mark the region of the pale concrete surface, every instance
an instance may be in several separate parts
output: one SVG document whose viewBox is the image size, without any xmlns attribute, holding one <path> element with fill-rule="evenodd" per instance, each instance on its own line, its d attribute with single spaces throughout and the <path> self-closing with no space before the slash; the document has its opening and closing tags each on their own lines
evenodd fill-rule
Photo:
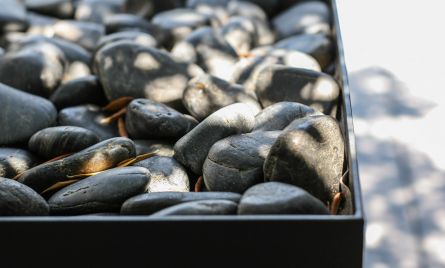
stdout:
<svg viewBox="0 0 445 268">
<path fill-rule="evenodd" d="M 383 0 L 337 0 L 341 27 L 350 79 L 355 131 L 357 136 L 358 158 L 367 222 L 365 260 L 365 267 L 379 268 L 388 267 L 445 267 L 445 82 L 445 36 L 443 28 L 445 24 L 445 1 Z"/>
</svg>

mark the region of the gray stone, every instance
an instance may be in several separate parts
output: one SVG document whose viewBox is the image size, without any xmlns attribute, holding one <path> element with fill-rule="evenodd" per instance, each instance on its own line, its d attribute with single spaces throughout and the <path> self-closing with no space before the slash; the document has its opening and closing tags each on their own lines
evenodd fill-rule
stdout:
<svg viewBox="0 0 445 268">
<path fill-rule="evenodd" d="M 15 148 L 0 147 L 0 177 L 9 178 L 13 178 L 17 175 L 35 166 L 38 162 L 35 156 L 34 156 L 28 151 L 23 149 Z"/>
<path fill-rule="evenodd" d="M 331 201 L 334 196 L 339 190 L 339 185 L 342 174 L 344 162 L 344 143 L 342 134 L 339 125 L 335 119 L 329 116 L 321 115 L 317 115 L 295 120 L 287 127 L 274 143 L 264 164 L 264 175 L 266 180 L 271 181 L 279 181 L 292 184 L 301 187 L 322 201 L 326 204 Z"/>
<path fill-rule="evenodd" d="M 0 133 L 0 145 L 5 145 L 17 143 L 27 142 L 30 137 L 37 131 L 55 124 L 56 123 L 57 113 L 55 107 L 47 100 L 43 98 L 29 94 L 0 83 L 0 125 L 2 129 Z"/>
<path fill-rule="evenodd" d="M 202 200 L 196 201 L 188 202 L 176 205 L 162 210 L 155 213 L 150 216 L 152 217 L 160 217 L 182 215 L 227 215 L 236 214 L 237 207 L 237 203 L 231 201 L 225 200 Z"/>
<path fill-rule="evenodd" d="M 52 44 L 47 43 L 45 44 L 37 44 L 26 47 L 19 51 L 6 53 L 0 60 L 0 82 L 35 95 L 47 97 L 55 90 L 62 80 L 64 72 L 65 57 L 62 51 Z"/>
<path fill-rule="evenodd" d="M 240 201 L 241 195 L 236 193 L 222 192 L 159 192 L 155 193 L 147 193 L 135 196 L 124 202 L 121 209 L 121 214 L 138 215 L 148 215 L 156 212 L 171 206 L 187 202 L 203 200 L 228 200 L 236 203 Z"/>
<path fill-rule="evenodd" d="M 268 21 L 268 18 L 266 14 L 263 9 L 254 3 L 241 1 L 230 1 L 227 6 L 227 9 L 230 16 L 239 16 L 255 20 L 258 20 L 266 22 Z"/>
<path fill-rule="evenodd" d="M 236 51 L 231 46 L 224 38 L 220 32 L 210 27 L 201 27 L 188 35 L 185 39 L 174 46 L 171 53 L 174 57 L 187 62 L 195 63 L 201 67 L 210 74 L 225 80 L 230 79 L 231 69 L 236 62 L 238 58 Z"/>
<path fill-rule="evenodd" d="M 140 155 L 153 152 L 156 151 L 156 155 L 160 156 L 164 156 L 171 157 L 175 154 L 173 148 L 174 142 L 173 142 L 166 140 L 136 140 L 138 139 L 134 140 L 134 141 L 136 148 L 136 155 Z"/>
<path fill-rule="evenodd" d="M 0 15 L 0 33 L 7 32 L 24 31 L 28 26 L 28 21 L 25 8 L 21 2 L 17 0 L 2 0 L 1 4 Z"/>
<path fill-rule="evenodd" d="M 40 35 L 51 36 L 52 34 L 52 28 L 53 24 L 57 21 L 57 18 L 47 16 L 34 12 L 28 10 L 27 15 L 27 17 L 29 22 L 29 26 L 27 29 L 27 33 L 34 35 Z"/>
<path fill-rule="evenodd" d="M 272 23 L 279 38 L 280 39 L 299 34 L 308 34 L 323 33 L 330 34 L 330 21 L 331 17 L 328 5 L 321 1 L 311 1 L 307 2 L 299 3 L 281 13 L 272 19 Z"/>
<path fill-rule="evenodd" d="M 48 201 L 51 214 L 81 214 L 107 212 L 118 212 L 124 201 L 131 197 L 135 196 L 144 192 L 150 179 L 150 172 L 146 168 L 138 167 L 125 167 L 107 170 L 99 174 L 87 178 L 66 187 L 54 194 Z"/>
<path fill-rule="evenodd" d="M 43 14 L 60 18 L 70 18 L 73 16 L 75 7 L 72 0 L 24 0 L 27 9 Z"/>
<path fill-rule="evenodd" d="M 113 14 L 120 13 L 124 11 L 124 5 L 127 0 L 79 0 L 77 4 L 76 10 L 74 16 L 76 20 L 93 22 L 98 23 L 102 23 L 106 17 Z"/>
<path fill-rule="evenodd" d="M 42 192 L 56 183 L 71 180 L 73 176 L 98 172 L 114 167 L 122 161 L 135 157 L 135 149 L 134 144 L 130 139 L 124 138 L 115 138 L 103 141 L 74 154 L 62 159 L 42 164 L 28 170 L 21 175 L 18 181 L 32 188 L 38 192 Z"/>
<path fill-rule="evenodd" d="M 327 207 L 319 200 L 301 188 L 288 184 L 277 182 L 267 182 L 250 187 L 243 195 L 238 206 L 238 214 L 244 215 L 265 214 L 329 214 Z"/>
<path fill-rule="evenodd" d="M 133 166 L 137 166 L 144 167 L 150 170 L 151 175 L 151 179 L 147 187 L 147 192 L 189 192 L 190 184 L 188 176 L 186 171 L 181 164 L 177 162 L 174 158 L 170 157 L 160 156 L 155 156 L 135 163 Z"/>
<path fill-rule="evenodd" d="M 219 140 L 232 135 L 250 132 L 254 125 L 254 113 L 248 105 L 240 103 L 236 103 L 225 107 L 217 111 L 209 116 L 192 130 L 175 143 L 174 149 L 175 153 L 174 157 L 185 166 L 191 169 L 196 174 L 202 174 L 202 166 L 212 145 Z"/>
<path fill-rule="evenodd" d="M 278 102 L 266 108 L 256 115 L 255 120 L 255 126 L 253 131 L 263 131 L 282 130 L 290 124 L 294 120 L 308 116 L 315 115 L 319 115 L 322 113 L 317 111 L 310 107 L 300 103 L 294 102 Z"/>
<path fill-rule="evenodd" d="M 267 107 L 275 103 L 285 101 L 298 102 L 309 106 L 325 114 L 334 115 L 336 114 L 337 103 L 340 92 L 339 84 L 329 75 L 319 72 L 309 70 L 278 65 L 273 65 L 268 67 L 263 68 L 255 79 L 255 86 L 257 95 L 263 107 Z"/>
<path fill-rule="evenodd" d="M 101 111 L 101 108 L 95 105 L 81 105 L 62 109 L 59 113 L 58 118 L 59 125 L 64 126 L 76 126 L 88 129 L 92 131 L 99 136 L 100 139 L 103 140 L 119 136 L 116 121 L 109 124 L 101 122 L 108 115 Z"/>
<path fill-rule="evenodd" d="M 89 75 L 80 78 L 74 79 L 60 85 L 56 90 L 50 97 L 51 102 L 55 105 L 58 110 L 65 108 L 85 104 L 93 104 L 97 105 L 102 106 L 106 105 L 106 98 L 103 90 L 96 76 Z"/>
<path fill-rule="evenodd" d="M 35 133 L 30 139 L 28 143 L 28 148 L 33 152 L 45 159 L 49 159 L 66 154 L 78 152 L 99 142 L 99 137 L 93 132 L 87 129 L 73 126 L 58 126 L 43 129 Z"/>
<path fill-rule="evenodd" d="M 186 0 L 185 3 L 186 8 L 188 8 L 195 9 L 200 7 L 201 6 L 220 7 L 226 7 L 230 1 L 231 0 Z"/>
<path fill-rule="evenodd" d="M 49 208 L 47 202 L 38 194 L 33 190 L 25 185 L 22 184 L 11 179 L 1 178 L 0 176 L 0 216 L 47 216 L 49 213 Z"/>
<path fill-rule="evenodd" d="M 93 51 L 95 48 L 99 40 L 105 33 L 105 29 L 103 25 L 95 23 L 82 21 L 66 20 L 60 20 L 53 25 L 54 36 L 77 44 L 89 51 Z"/>
<path fill-rule="evenodd" d="M 262 109 L 255 97 L 247 93 L 243 87 L 239 85 L 230 83 L 226 81 L 210 75 L 204 74 L 190 80 L 183 96 L 183 101 L 184 105 L 191 115 L 201 121 L 211 114 L 224 107 L 237 102 L 244 103 L 250 106 L 256 115 Z"/>
<path fill-rule="evenodd" d="M 145 1 L 137 0 L 125 0 L 125 11 L 128 13 L 136 14 L 136 15 L 147 18 L 156 17 L 157 15 L 167 11 L 171 11 L 176 10 L 184 5 L 184 0 L 161 0 L 163 1 L 155 0 L 143 0 Z"/>
<path fill-rule="evenodd" d="M 160 26 L 154 24 L 136 15 L 130 14 L 115 14 L 107 16 L 104 20 L 104 23 L 106 34 L 109 34 L 117 32 L 126 31 L 137 31 L 146 32 L 152 35 L 161 43 L 166 39 L 166 35 L 165 30 L 161 29 Z"/>
<path fill-rule="evenodd" d="M 95 62 L 95 67 L 98 71 L 99 77 L 107 97 L 110 101 L 121 97 L 128 96 L 136 98 L 144 98 L 174 106 L 181 102 L 183 92 L 191 75 L 188 64 L 180 63 L 175 60 L 167 53 L 157 49 L 139 45 L 129 41 L 118 41 L 105 46 L 101 50 L 96 53 Z"/>
<path fill-rule="evenodd" d="M 131 41 L 137 44 L 144 46 L 152 47 L 156 47 L 160 44 L 159 43 L 157 39 L 151 35 L 147 33 L 135 31 L 121 31 L 123 32 L 118 32 L 111 34 L 105 36 L 100 39 L 96 47 L 96 53 L 103 47 L 114 42 L 120 41 L 123 40 Z"/>
<path fill-rule="evenodd" d="M 206 188 L 210 191 L 224 191 L 242 193 L 253 185 L 264 182 L 263 169 L 263 165 L 271 147 L 281 132 L 279 131 L 268 131 L 264 132 L 257 132 L 232 136 L 226 138 L 219 141 L 212 146 L 204 163 L 203 168 L 203 177 Z"/>
<path fill-rule="evenodd" d="M 243 17 L 231 17 L 227 22 L 221 29 L 221 32 L 226 41 L 234 48 L 238 55 L 247 54 L 252 48 L 256 46 L 257 36 L 256 28 L 253 20 Z"/>
<path fill-rule="evenodd" d="M 126 124 L 126 128 L 130 136 L 137 139 L 164 138 L 179 139 L 195 127 L 199 123 L 196 119 L 188 115 L 185 115 L 161 103 L 159 103 L 146 99 L 134 99 L 127 107 Z"/>
</svg>

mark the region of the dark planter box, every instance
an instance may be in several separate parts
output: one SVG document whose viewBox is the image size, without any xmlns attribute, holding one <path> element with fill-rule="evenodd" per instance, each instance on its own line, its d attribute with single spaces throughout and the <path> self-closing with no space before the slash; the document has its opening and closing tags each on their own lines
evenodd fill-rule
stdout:
<svg viewBox="0 0 445 268">
<path fill-rule="evenodd" d="M 293 215 L 273 216 L 231 216 L 171 217 L 163 220 L 129 216 L 77 217 L 0 217 L 0 267 L 28 267 L 28 263 L 36 267 L 54 266 L 61 267 L 239 267 L 349 267 L 357 268 L 362 266 L 364 218 L 363 214 L 355 148 L 355 144 L 347 74 L 344 59 L 335 0 L 332 0 L 333 24 L 337 46 L 336 77 L 342 86 L 343 92 L 339 106 L 338 115 L 344 131 L 348 155 L 348 167 L 347 180 L 352 194 L 354 210 L 353 215 L 325 216 Z"/>
</svg>

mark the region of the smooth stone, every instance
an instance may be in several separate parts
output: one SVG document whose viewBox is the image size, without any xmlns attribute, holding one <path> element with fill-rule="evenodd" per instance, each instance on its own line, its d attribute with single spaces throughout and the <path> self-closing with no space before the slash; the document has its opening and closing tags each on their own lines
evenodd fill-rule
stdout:
<svg viewBox="0 0 445 268">
<path fill-rule="evenodd" d="M 226 80 L 230 78 L 231 70 L 238 59 L 238 55 L 234 49 L 224 38 L 221 32 L 206 26 L 198 29 L 189 34 L 185 39 L 175 45 L 170 53 L 178 59 L 188 62 L 195 63 L 201 67 L 207 72 L 212 75 Z"/>
<path fill-rule="evenodd" d="M 257 34 L 254 22 L 250 19 L 243 17 L 231 17 L 227 22 L 221 29 L 221 32 L 226 41 L 234 48 L 238 55 L 247 54 L 252 48 L 256 46 Z"/>
<path fill-rule="evenodd" d="M 312 34 L 321 33 L 330 34 L 330 23 L 331 17 L 328 5 L 321 1 L 312 1 L 308 2 L 299 3 L 279 14 L 272 19 L 272 24 L 280 40 L 281 39 L 294 35 L 301 34 Z"/>
<path fill-rule="evenodd" d="M 122 32 L 118 32 L 107 35 L 101 38 L 98 43 L 95 52 L 97 53 L 99 50 L 105 46 L 114 42 L 125 40 L 134 42 L 135 43 L 143 46 L 154 47 L 158 47 L 159 44 L 157 40 L 151 35 L 147 33 L 134 31 L 124 31 Z"/>
<path fill-rule="evenodd" d="M 26 10 L 21 1 L 15 0 L 1 0 L 0 19 L 0 33 L 8 32 L 23 31 L 28 27 L 28 21 L 27 17 Z"/>
<path fill-rule="evenodd" d="M 61 84 L 51 96 L 50 99 L 55 106 L 58 110 L 69 107 L 76 106 L 84 104 L 93 104 L 97 105 L 102 106 L 106 105 L 107 101 L 103 90 L 96 76 L 90 75 L 68 81 L 65 83 Z"/>
<path fill-rule="evenodd" d="M 263 165 L 271 147 L 281 132 L 279 131 L 267 131 L 265 132 L 257 132 L 231 136 L 219 141 L 212 146 L 204 163 L 203 168 L 203 177 L 206 188 L 210 191 L 224 191 L 242 193 L 252 186 L 264 181 L 263 170 Z"/>
<path fill-rule="evenodd" d="M 59 111 L 58 118 L 59 125 L 64 126 L 76 126 L 88 129 L 94 132 L 102 140 L 103 140 L 119 136 L 116 121 L 109 124 L 103 123 L 101 121 L 108 116 L 108 115 L 101 111 L 101 108 L 95 105 L 80 105 L 82 106 L 77 106 L 65 108 Z"/>
<path fill-rule="evenodd" d="M 156 151 L 156 155 L 161 156 L 173 157 L 174 153 L 173 147 L 174 143 L 164 140 L 141 140 L 135 139 L 134 141 L 136 148 L 136 155 L 140 155 L 148 153 L 151 153 Z"/>
<path fill-rule="evenodd" d="M 0 83 L 0 125 L 2 129 L 0 132 L 0 145 L 4 145 L 27 142 L 30 137 L 36 132 L 44 128 L 55 125 L 57 116 L 57 112 L 52 103 L 45 99 L 10 87 Z"/>
<path fill-rule="evenodd" d="M 76 10 L 74 16 L 75 19 L 81 21 L 86 21 L 98 23 L 102 23 L 107 16 L 123 12 L 124 8 L 125 0 L 80 0 L 77 4 Z"/>
<path fill-rule="evenodd" d="M 32 188 L 38 192 L 42 192 L 56 183 L 71 180 L 71 176 L 83 174 L 88 174 L 106 170 L 114 167 L 121 162 L 136 156 L 134 143 L 130 139 L 118 137 L 106 140 L 59 160 L 45 163 L 34 167 L 24 172 L 20 177 L 18 181 Z"/>
<path fill-rule="evenodd" d="M 201 6 L 220 7 L 227 7 L 228 3 L 232 0 L 186 0 L 185 2 L 185 6 L 186 8 L 195 9 L 199 8 Z"/>
<path fill-rule="evenodd" d="M 227 6 L 227 10 L 229 14 L 229 16 L 238 16 L 261 21 L 267 22 L 268 20 L 267 14 L 265 13 L 263 9 L 254 3 L 242 1 L 230 1 Z"/>
<path fill-rule="evenodd" d="M 333 59 L 334 51 L 334 44 L 330 37 L 324 34 L 303 34 L 289 37 L 278 42 L 274 46 L 274 48 L 292 50 L 296 50 L 310 55 L 315 58 L 323 69 L 329 65 Z"/>
<path fill-rule="evenodd" d="M 27 9 L 43 14 L 60 18 L 70 18 L 73 16 L 75 8 L 72 0 L 24 0 Z"/>
<path fill-rule="evenodd" d="M 235 103 L 244 103 L 250 106 L 252 110 L 256 114 L 261 111 L 261 107 L 254 95 L 248 94 L 241 85 L 232 84 L 224 80 L 207 74 L 203 74 L 190 80 L 187 87 L 184 92 L 183 97 L 183 104 L 190 113 L 192 115 L 199 120 L 203 120 L 211 114 L 222 108 Z"/>
<path fill-rule="evenodd" d="M 182 95 L 188 81 L 192 76 L 189 64 L 180 63 L 174 59 L 167 53 L 158 49 L 139 45 L 129 41 L 118 41 L 105 46 L 96 53 L 95 64 L 98 74 L 106 95 L 110 101 L 121 97 L 130 96 L 136 98 L 146 98 L 158 102 L 175 106 L 175 104 L 181 103 Z"/>
<path fill-rule="evenodd" d="M 34 156 L 28 151 L 23 149 L 15 148 L 0 147 L 0 177 L 9 178 L 13 178 L 17 175 L 35 166 L 38 162 L 35 156 Z"/>
<path fill-rule="evenodd" d="M 136 14 L 136 15 L 147 18 L 147 19 L 162 13 L 163 12 L 172 10 L 176 10 L 184 5 L 184 0 L 161 0 L 163 1 L 155 0 L 143 0 L 145 1 L 137 0 L 125 0 L 125 11 L 128 13 Z"/>
<path fill-rule="evenodd" d="M 243 215 L 268 214 L 329 214 L 327 207 L 319 200 L 301 188 L 288 184 L 277 182 L 266 182 L 254 186 L 250 188 L 243 194 L 238 207 L 238 214 Z"/>
<path fill-rule="evenodd" d="M 159 27 L 159 26 L 152 23 L 136 15 L 130 14 L 115 14 L 113 15 L 107 16 L 104 20 L 105 31 L 107 35 L 108 34 L 124 31 L 137 31 L 146 32 L 152 35 L 161 39 L 165 39 L 165 35 L 164 30 Z"/>
<path fill-rule="evenodd" d="M 179 139 L 195 127 L 199 123 L 196 119 L 188 115 L 183 114 L 170 107 L 169 106 L 146 99 L 135 99 L 127 106 L 126 123 L 126 129 L 131 137 L 137 139 L 164 138 Z"/>
<path fill-rule="evenodd" d="M 155 193 L 146 193 L 132 197 L 124 202 L 121 209 L 121 214 L 132 215 L 149 215 L 166 208 L 179 204 L 187 202 L 203 200 L 224 200 L 231 201 L 236 203 L 240 201 L 241 195 L 236 193 L 224 192 L 157 192 Z"/>
<path fill-rule="evenodd" d="M 10 52 L 5 54 L 0 60 L 0 82 L 32 94 L 47 97 L 55 90 L 62 80 L 64 72 L 65 58 L 63 52 L 53 45 L 48 44 L 37 44 L 30 46 L 16 52 Z"/>
<path fill-rule="evenodd" d="M 49 207 L 45 199 L 29 187 L 14 180 L 0 177 L 0 216 L 47 216 L 49 213 Z"/>
<path fill-rule="evenodd" d="M 26 31 L 29 34 L 34 35 L 38 35 L 51 36 L 53 31 L 52 30 L 52 26 L 57 20 L 57 19 L 53 17 L 47 16 L 34 12 L 28 10 L 27 12 L 27 16 L 29 24 L 29 26 Z"/>
<path fill-rule="evenodd" d="M 51 214 L 79 214 L 108 212 L 118 212 L 125 200 L 144 192 L 150 180 L 150 172 L 146 168 L 138 167 L 124 167 L 107 170 L 96 175 L 87 178 L 66 187 L 55 193 L 48 201 Z"/>
<path fill-rule="evenodd" d="M 99 40 L 105 33 L 105 29 L 103 25 L 95 23 L 82 21 L 66 20 L 60 20 L 53 25 L 54 36 L 77 44 L 89 51 L 93 51 L 95 48 Z"/>
<path fill-rule="evenodd" d="M 293 121 L 297 119 L 313 115 L 320 115 L 321 113 L 317 111 L 310 107 L 300 103 L 294 102 L 279 102 L 267 107 L 255 116 L 255 126 L 253 131 L 265 131 L 282 130 L 286 127 Z"/>
<path fill-rule="evenodd" d="M 151 179 L 147 187 L 146 191 L 150 193 L 155 192 L 189 192 L 190 184 L 188 176 L 186 171 L 183 166 L 179 163 L 172 157 L 158 156 L 154 156 L 149 158 L 135 163 L 133 166 L 137 166 L 144 167 L 150 170 L 151 175 Z"/>
<path fill-rule="evenodd" d="M 284 0 L 241 0 L 241 2 L 250 2 L 260 7 L 268 16 L 268 17 L 272 17 L 276 14 L 279 9 L 280 3 Z"/>
<path fill-rule="evenodd" d="M 182 40 L 196 29 L 203 26 L 210 25 L 210 18 L 204 14 L 200 13 L 197 11 L 190 9 L 186 9 L 181 8 L 177 9 L 174 9 L 158 13 L 152 18 L 152 23 L 159 26 L 170 33 L 172 40 L 168 43 L 169 47 L 172 47 L 176 43 Z"/>
<path fill-rule="evenodd" d="M 174 157 L 185 166 L 191 169 L 194 173 L 199 175 L 202 174 L 202 166 L 212 145 L 219 140 L 232 135 L 250 132 L 254 126 L 255 115 L 249 105 L 241 103 L 236 103 L 222 108 L 209 116 L 179 140 L 175 144 L 174 149 L 175 153 Z"/>
<path fill-rule="evenodd" d="M 256 56 L 262 56 L 270 58 L 275 58 L 278 64 L 282 64 L 287 66 L 294 67 L 302 68 L 317 71 L 323 71 L 320 65 L 316 59 L 310 55 L 306 53 L 295 50 L 288 49 L 282 48 L 277 48 L 269 46 L 265 46 L 254 49 L 250 53 Z"/>
<path fill-rule="evenodd" d="M 225 200 L 200 200 L 180 204 L 161 210 L 151 215 L 151 217 L 163 217 L 167 216 L 188 215 L 231 215 L 236 214 L 237 208 L 237 203 L 231 201 Z"/>
<path fill-rule="evenodd" d="M 266 181 L 279 181 L 292 184 L 301 187 L 322 201 L 326 204 L 331 201 L 334 196 L 339 190 L 339 185 L 343 170 L 344 160 L 344 142 L 342 133 L 336 120 L 330 116 L 318 115 L 295 120 L 289 126 L 284 129 L 282 134 L 278 137 L 271 149 L 264 164 L 264 175 Z"/>
<path fill-rule="evenodd" d="M 272 65 L 261 70 L 255 78 L 255 87 L 257 95 L 263 107 L 267 107 L 275 103 L 285 101 L 298 102 L 309 106 L 325 114 L 332 115 L 336 114 L 337 103 L 340 92 L 339 84 L 329 75 L 323 73 L 310 70 L 279 65 Z"/>
<path fill-rule="evenodd" d="M 93 132 L 87 129 L 73 126 L 58 126 L 43 129 L 35 133 L 30 139 L 28 143 L 28 148 L 33 152 L 45 159 L 49 159 L 66 154 L 78 152 L 99 142 L 99 137 Z"/>
</svg>

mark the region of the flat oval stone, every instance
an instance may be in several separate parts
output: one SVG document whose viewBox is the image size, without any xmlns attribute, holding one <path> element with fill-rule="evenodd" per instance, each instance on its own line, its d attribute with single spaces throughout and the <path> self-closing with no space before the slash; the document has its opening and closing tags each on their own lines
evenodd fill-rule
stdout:
<svg viewBox="0 0 445 268">
<path fill-rule="evenodd" d="M 45 159 L 49 159 L 66 154 L 80 151 L 97 143 L 100 141 L 98 136 L 93 132 L 87 129 L 73 126 L 57 126 L 43 129 L 35 133 L 30 139 L 28 143 L 28 147 L 29 149 Z"/>
<path fill-rule="evenodd" d="M 226 7 L 230 1 L 231 0 L 186 0 L 185 3 L 185 7 L 187 8 L 196 9 L 200 7 L 201 6 L 220 7 Z"/>
<path fill-rule="evenodd" d="M 96 53 L 103 47 L 114 42 L 125 40 L 134 42 L 135 43 L 144 46 L 152 47 L 156 47 L 160 44 L 159 43 L 153 36 L 147 33 L 135 31 L 125 31 L 121 32 L 118 32 L 107 35 L 101 38 L 98 43 L 96 49 Z"/>
<path fill-rule="evenodd" d="M 52 34 L 52 26 L 57 20 L 56 18 L 44 15 L 28 10 L 27 12 L 27 16 L 29 24 L 29 26 L 27 29 L 27 33 L 34 35 L 40 35 L 51 36 Z"/>
<path fill-rule="evenodd" d="M 248 105 L 240 103 L 236 103 L 223 108 L 210 115 L 193 129 L 176 142 L 174 149 L 175 153 L 174 157 L 181 163 L 192 170 L 196 174 L 202 174 L 202 166 L 212 145 L 219 140 L 232 135 L 250 132 L 254 125 L 254 113 Z"/>
<path fill-rule="evenodd" d="M 299 3 L 277 15 L 272 20 L 272 24 L 276 31 L 279 39 L 285 38 L 294 35 L 306 33 L 313 34 L 322 32 L 323 33 L 330 34 L 330 23 L 331 17 L 328 5 L 321 1 L 312 1 L 308 2 Z"/>
<path fill-rule="evenodd" d="M 71 176 L 83 174 L 88 174 L 105 170 L 115 167 L 119 163 L 125 160 L 135 157 L 135 149 L 134 144 L 130 139 L 117 137 L 119 138 L 109 139 L 96 144 L 81 151 L 62 159 L 42 164 L 28 170 L 21 175 L 18 181 L 27 185 L 40 193 L 56 183 L 64 181 L 71 180 Z"/>
<path fill-rule="evenodd" d="M 278 42 L 274 46 L 275 48 L 280 49 L 296 50 L 310 55 L 315 58 L 324 70 L 331 62 L 333 58 L 334 52 L 334 45 L 332 40 L 326 35 L 321 33 L 319 34 L 303 34 L 289 37 Z"/>
<path fill-rule="evenodd" d="M 131 14 L 125 14 L 116 14 L 107 16 L 104 20 L 104 24 L 106 33 L 107 34 L 124 31 L 139 31 L 146 32 L 155 36 L 164 37 L 159 39 L 165 39 L 163 31 L 158 25 L 155 25 L 144 19 L 139 16 Z"/>
<path fill-rule="evenodd" d="M 324 113 L 335 115 L 340 89 L 336 81 L 330 76 L 326 74 L 305 69 L 288 67 L 279 65 L 273 65 L 268 67 L 263 68 L 255 79 L 255 86 L 257 95 L 263 107 L 267 107 L 278 102 L 287 101 L 298 102 L 310 106 L 315 109 Z"/>
<path fill-rule="evenodd" d="M 163 192 L 167 191 L 180 192 L 189 192 L 190 184 L 188 176 L 186 171 L 181 164 L 177 162 L 174 158 L 170 157 L 160 156 L 155 156 L 135 163 L 133 166 L 137 166 L 144 167 L 150 170 L 151 175 L 151 179 L 147 187 L 147 192 Z"/>
<path fill-rule="evenodd" d="M 327 207 L 319 200 L 301 188 L 288 184 L 277 182 L 268 182 L 255 185 L 250 188 L 243 194 L 238 207 L 238 214 L 243 215 L 268 214 L 329 214 Z"/>
<path fill-rule="evenodd" d="M 0 147 L 0 177 L 9 178 L 14 178 L 18 174 L 22 173 L 36 165 L 38 162 L 35 156 L 26 150 L 15 148 Z"/>
<path fill-rule="evenodd" d="M 248 104 L 256 114 L 261 111 L 261 107 L 255 97 L 247 93 L 242 86 L 236 84 L 232 84 L 226 81 L 207 74 L 202 74 L 190 80 L 183 96 L 183 101 L 184 105 L 191 115 L 192 115 L 199 120 L 202 120 L 211 114 L 224 107 L 238 102 Z"/>
<path fill-rule="evenodd" d="M 330 202 L 334 196 L 339 190 L 340 179 L 342 175 L 344 160 L 344 143 L 342 134 L 339 125 L 335 119 L 329 116 L 321 115 L 294 120 L 276 140 L 269 153 L 264 164 L 264 172 L 265 180 L 270 181 L 279 181 L 299 186 L 313 195 L 325 203 Z"/>
<path fill-rule="evenodd" d="M 236 62 L 238 58 L 236 51 L 231 46 L 224 38 L 220 32 L 206 26 L 198 29 L 189 34 L 185 39 L 174 46 L 171 52 L 173 56 L 184 61 L 198 64 L 201 67 L 210 74 L 223 79 L 229 79 L 231 74 L 230 70 Z"/>
<path fill-rule="evenodd" d="M 0 60 L 0 82 L 35 95 L 47 97 L 55 90 L 62 80 L 64 72 L 65 58 L 63 52 L 59 50 L 56 46 L 47 43 L 29 46 L 16 52 L 10 52 L 5 54 Z"/>
<path fill-rule="evenodd" d="M 119 212 L 123 202 L 129 198 L 135 196 L 144 192 L 150 179 L 150 173 L 146 168 L 138 167 L 124 167 L 107 170 L 101 173 L 87 178 L 66 187 L 54 194 L 48 201 L 51 214 L 81 214 L 107 212 Z"/>
<path fill-rule="evenodd" d="M 237 208 L 237 203 L 231 201 L 225 200 L 200 200 L 180 204 L 164 209 L 155 213 L 150 216 L 153 217 L 160 217 L 182 215 L 227 215 L 236 214 Z"/>
<path fill-rule="evenodd" d="M 315 115 L 321 115 L 322 113 L 317 111 L 310 107 L 300 103 L 294 102 L 279 102 L 267 107 L 255 116 L 255 126 L 253 131 L 263 131 L 282 130 L 290 124 L 294 120 L 308 116 Z"/>
<path fill-rule="evenodd" d="M 68 20 L 60 20 L 53 25 L 54 36 L 77 44 L 89 51 L 93 51 L 95 48 L 99 40 L 105 33 L 105 29 L 103 25 L 95 23 L 82 21 Z"/>
<path fill-rule="evenodd" d="M 72 0 L 24 0 L 27 9 L 43 14 L 54 16 L 60 18 L 69 18 L 73 16 L 74 10 L 75 8 Z"/>
<path fill-rule="evenodd" d="M 264 181 L 263 170 L 263 164 L 271 148 L 281 131 L 272 131 L 262 132 L 258 132 L 236 135 L 228 137 L 219 141 L 212 146 L 204 163 L 203 168 L 203 177 L 206 188 L 210 191 L 224 191 L 242 193 L 250 187 Z"/>
<path fill-rule="evenodd" d="M 156 155 L 161 156 L 173 157 L 174 153 L 173 147 L 174 143 L 166 140 L 136 140 L 138 139 L 134 140 L 134 141 L 136 149 L 136 155 L 140 155 L 148 153 L 155 152 L 156 150 Z"/>
<path fill-rule="evenodd" d="M 168 207 L 187 202 L 203 200 L 228 200 L 236 203 L 240 201 L 241 195 L 236 193 L 224 192 L 158 192 L 154 193 L 146 193 L 132 197 L 123 203 L 121 210 L 121 214 L 134 215 L 149 215 Z"/>
<path fill-rule="evenodd" d="M 230 16 L 239 16 L 251 19 L 265 21 L 265 22 L 269 19 L 263 9 L 254 3 L 253 2 L 243 1 L 230 1 L 227 5 L 227 10 Z"/>
<path fill-rule="evenodd" d="M 0 10 L 0 32 L 7 32 L 24 31 L 28 26 L 28 21 L 27 17 L 26 10 L 21 1 L 15 0 L 2 0 L 2 7 Z"/>
<path fill-rule="evenodd" d="M 47 216 L 49 213 L 49 208 L 47 203 L 43 197 L 27 186 L 16 181 L 11 179 L 1 178 L 0 176 L 0 216 Z"/>
<path fill-rule="evenodd" d="M 95 61 L 95 66 L 98 71 L 99 77 L 107 97 L 110 101 L 121 97 L 130 96 L 136 98 L 146 98 L 154 101 L 172 105 L 176 103 L 181 103 L 182 95 L 188 81 L 191 76 L 188 69 L 189 64 L 180 63 L 175 60 L 167 53 L 157 49 L 139 45 L 129 41 L 118 41 L 105 46 L 96 54 Z"/>
<path fill-rule="evenodd" d="M 17 143 L 27 142 L 30 137 L 36 132 L 44 128 L 54 125 L 56 122 L 57 113 L 55 107 L 47 100 L 43 98 L 29 94 L 0 83 L 0 126 L 3 128 L 0 132 L 0 145 L 5 145 Z"/>
<path fill-rule="evenodd" d="M 124 0 L 81 0 L 78 1 L 74 16 L 76 20 L 93 22 L 98 23 L 102 23 L 106 17 L 113 14 L 120 13 L 124 11 L 124 5 L 126 1 Z"/>
<path fill-rule="evenodd" d="M 96 76 L 90 75 L 75 79 L 74 79 L 60 85 L 56 90 L 51 96 L 50 99 L 56 107 L 59 110 L 67 107 L 76 106 L 84 104 L 93 104 L 97 105 L 102 106 L 106 105 L 106 98 L 103 90 Z"/>
<path fill-rule="evenodd" d="M 234 48 L 239 55 L 243 54 L 247 54 L 256 44 L 257 36 L 256 28 L 254 22 L 250 19 L 243 17 L 231 17 L 227 22 L 221 29 L 222 34 L 227 42 Z"/>
<path fill-rule="evenodd" d="M 102 140 L 108 139 L 119 136 L 116 122 L 114 122 L 107 124 L 100 122 L 108 115 L 101 111 L 100 107 L 93 105 L 81 105 L 62 109 L 59 113 L 58 118 L 59 125 L 64 126 L 76 126 L 85 128 L 90 130 L 94 132 Z"/>
<path fill-rule="evenodd" d="M 164 138 L 170 138 L 177 139 L 183 136 L 196 126 L 198 122 L 196 119 L 188 115 L 185 115 L 166 105 L 146 99 L 134 99 L 127 107 L 126 124 L 126 128 L 130 136 L 137 139 Z"/>
</svg>

